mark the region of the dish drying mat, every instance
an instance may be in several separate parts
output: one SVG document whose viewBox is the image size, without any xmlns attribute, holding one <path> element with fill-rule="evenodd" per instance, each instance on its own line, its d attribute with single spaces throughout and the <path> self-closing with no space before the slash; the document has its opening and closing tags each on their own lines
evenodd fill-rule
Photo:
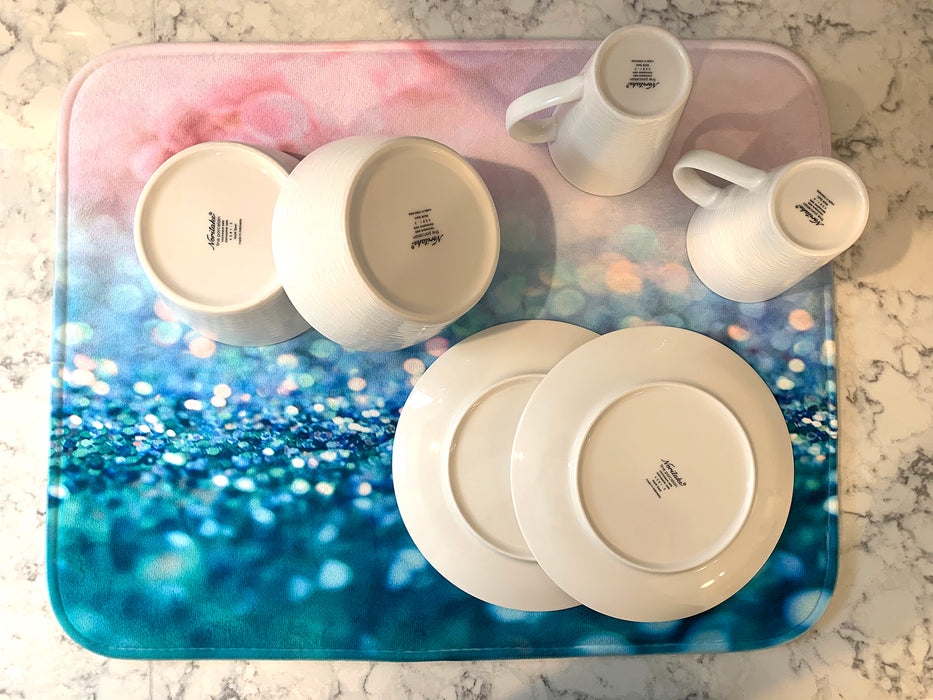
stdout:
<svg viewBox="0 0 933 700">
<path fill-rule="evenodd" d="M 693 91 L 662 169 L 649 183 L 629 195 L 601 199 L 573 189 L 554 170 L 545 147 L 514 142 L 504 132 L 504 109 L 517 95 L 578 73 L 598 42 L 538 40 L 258 45 L 156 45 L 111 52 L 84 68 L 66 92 L 61 115 L 48 523 L 48 581 L 54 609 L 65 630 L 82 645 L 105 656 L 141 658 L 473 659 L 745 650 L 785 642 L 812 626 L 828 604 L 837 572 L 836 427 L 832 275 L 826 267 L 774 301 L 744 306 L 718 298 L 697 280 L 686 259 L 684 233 L 694 206 L 675 189 L 671 166 L 685 150 L 704 147 L 766 169 L 799 157 L 830 153 L 829 122 L 817 79 L 797 57 L 773 45 L 741 41 L 685 41 L 696 72 Z M 783 536 L 766 564 L 749 584 L 722 605 L 693 618 L 655 625 L 619 621 L 583 608 L 535 614 L 490 606 L 461 592 L 433 570 L 414 547 L 398 514 L 391 479 L 392 438 L 399 412 L 416 378 L 450 345 L 495 323 L 532 318 L 562 319 L 601 333 L 648 323 L 692 328 L 728 345 L 753 366 L 775 394 L 793 437 L 796 472 L 793 504 Z M 132 220 L 136 200 L 148 176 L 170 155 L 200 141 L 236 140 L 302 155 L 331 140 L 358 133 L 416 135 L 438 139 L 467 157 L 488 184 L 501 218 L 502 249 L 498 272 L 482 302 L 440 336 L 393 354 L 347 352 L 313 332 L 273 347 L 237 348 L 215 344 L 176 321 L 148 284 L 133 252 Z"/>
</svg>

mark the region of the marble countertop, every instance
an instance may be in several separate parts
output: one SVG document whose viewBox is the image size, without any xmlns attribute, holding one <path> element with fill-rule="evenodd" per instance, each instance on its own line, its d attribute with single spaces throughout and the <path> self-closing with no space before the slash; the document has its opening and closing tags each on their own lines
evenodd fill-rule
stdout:
<svg viewBox="0 0 933 700">
<path fill-rule="evenodd" d="M 0 423 L 0 680 L 0 698 L 98 697 L 167 698 L 431 697 L 462 698 L 818 697 L 823 698 L 933 698 L 933 508 L 930 497 L 933 457 L 933 122 L 930 95 L 933 90 L 933 9 L 928 0 L 814 0 L 805 11 L 794 2 L 659 0 L 613 3 L 602 0 L 415 0 L 243 2 L 233 12 L 221 1 L 158 0 L 131 10 L 112 0 L 52 3 L 45 0 L 20 0 L 0 6 Z M 836 594 L 822 619 L 799 639 L 777 648 L 735 654 L 406 664 L 350 662 L 158 662 L 109 660 L 86 651 L 67 638 L 52 615 L 45 584 L 45 540 L 48 389 L 55 222 L 56 112 L 68 81 L 84 63 L 112 47 L 151 42 L 198 41 L 317 41 L 354 39 L 575 37 L 597 38 L 633 21 L 661 25 L 683 38 L 750 38 L 776 42 L 802 55 L 819 77 L 829 106 L 834 154 L 855 167 L 871 191 L 871 222 L 859 243 L 837 261 L 840 566 Z"/>
</svg>

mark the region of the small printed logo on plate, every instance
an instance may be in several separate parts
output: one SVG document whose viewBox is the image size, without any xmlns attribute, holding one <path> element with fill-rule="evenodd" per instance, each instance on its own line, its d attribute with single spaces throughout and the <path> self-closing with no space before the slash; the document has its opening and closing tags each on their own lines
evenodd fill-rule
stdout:
<svg viewBox="0 0 933 700">
<path fill-rule="evenodd" d="M 825 217 L 829 209 L 834 206 L 834 202 L 824 193 L 817 188 L 815 195 L 804 202 L 795 205 L 795 209 L 803 213 L 806 218 L 813 224 L 817 226 L 823 226 Z"/>
<path fill-rule="evenodd" d="M 206 238 L 209 247 L 213 250 L 222 245 L 234 242 L 242 246 L 243 228 L 243 222 L 242 218 L 235 220 L 218 216 L 212 211 L 208 211 L 208 227 Z"/>
<path fill-rule="evenodd" d="M 412 226 L 412 238 L 410 246 L 412 250 L 436 246 L 444 238 L 444 234 L 439 231 L 432 219 L 431 215 L 432 209 L 430 208 L 422 209 L 408 212 Z"/>
<path fill-rule="evenodd" d="M 653 477 L 646 479 L 646 482 L 658 498 L 662 498 L 662 494 L 670 490 L 688 486 L 687 482 L 680 476 L 675 465 L 671 461 L 661 458 L 659 468 Z"/>
<path fill-rule="evenodd" d="M 632 59 L 632 73 L 631 77 L 624 87 L 629 88 L 642 88 L 650 90 L 658 86 L 660 83 L 654 76 L 654 59 Z"/>
</svg>

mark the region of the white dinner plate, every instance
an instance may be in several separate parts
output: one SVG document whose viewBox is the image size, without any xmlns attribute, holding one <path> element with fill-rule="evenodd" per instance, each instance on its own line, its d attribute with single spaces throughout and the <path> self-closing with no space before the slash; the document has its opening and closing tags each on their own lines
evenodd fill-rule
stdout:
<svg viewBox="0 0 933 700">
<path fill-rule="evenodd" d="M 583 345 L 554 366 L 530 397 L 516 432 L 512 462 L 512 495 L 523 538 L 541 567 L 566 592 L 586 606 L 616 618 L 647 622 L 667 621 L 697 614 L 723 602 L 748 582 L 766 561 L 783 531 L 792 497 L 794 464 L 790 437 L 781 411 L 766 384 L 744 360 L 723 345 L 695 332 L 665 327 L 642 327 L 613 332 Z"/>
<path fill-rule="evenodd" d="M 399 511 L 415 544 L 430 563 L 453 584 L 477 598 L 499 606 L 530 611 L 560 610 L 579 604 L 553 583 L 537 564 L 523 540 L 513 508 L 510 484 L 510 459 L 515 430 L 527 400 L 546 372 L 570 352 L 598 335 L 578 326 L 552 321 L 535 320 L 507 323 L 482 331 L 457 344 L 438 358 L 417 382 L 404 407 L 395 434 L 393 452 L 393 479 Z"/>
</svg>

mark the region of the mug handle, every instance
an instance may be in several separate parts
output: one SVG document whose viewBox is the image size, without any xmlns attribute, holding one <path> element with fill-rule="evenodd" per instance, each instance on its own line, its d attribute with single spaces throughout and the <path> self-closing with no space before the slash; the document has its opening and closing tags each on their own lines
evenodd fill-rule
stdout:
<svg viewBox="0 0 933 700">
<path fill-rule="evenodd" d="M 506 113 L 506 127 L 509 134 L 513 139 L 529 143 L 543 143 L 553 141 L 557 133 L 557 122 L 554 116 L 541 119 L 527 119 L 531 114 L 547 108 L 582 99 L 584 81 L 583 76 L 578 75 L 561 82 L 536 89 L 517 98 L 508 107 Z"/>
<path fill-rule="evenodd" d="M 725 189 L 714 185 L 703 179 L 697 171 L 705 172 L 723 179 L 745 189 L 751 190 L 761 184 L 768 176 L 767 172 L 743 164 L 720 154 L 705 150 L 693 150 L 683 155 L 673 168 L 673 178 L 675 183 L 684 195 L 702 207 L 712 207 L 717 205 L 722 197 Z"/>
</svg>

